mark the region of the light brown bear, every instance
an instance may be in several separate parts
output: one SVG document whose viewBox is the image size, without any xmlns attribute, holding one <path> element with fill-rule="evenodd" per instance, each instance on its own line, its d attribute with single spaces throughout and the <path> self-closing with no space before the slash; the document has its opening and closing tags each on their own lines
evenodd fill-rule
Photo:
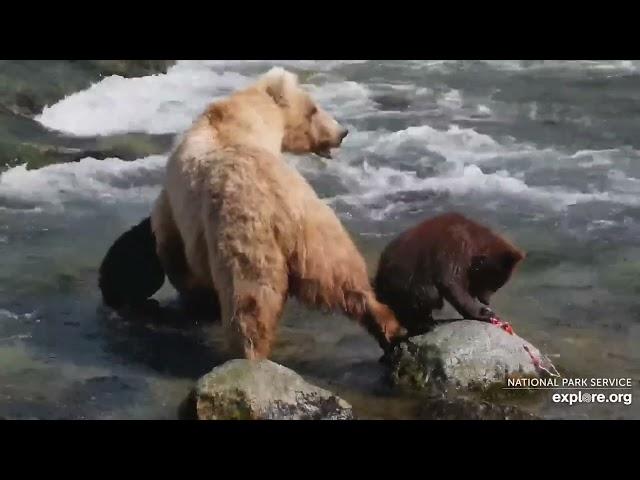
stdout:
<svg viewBox="0 0 640 480">
<path fill-rule="evenodd" d="M 363 325 L 385 349 L 405 332 L 390 309 L 377 301 L 370 285 L 364 260 L 334 212 L 318 197 L 305 179 L 282 159 L 282 151 L 298 154 L 313 153 L 330 158 L 331 148 L 339 147 L 347 132 L 302 89 L 295 74 L 274 67 L 253 85 L 211 105 L 192 125 L 168 161 L 165 184 L 152 212 L 152 226 L 160 259 L 170 281 L 181 293 L 215 291 L 219 298 L 222 320 L 228 335 L 231 354 L 250 359 L 267 358 L 270 354 L 278 322 L 288 295 L 294 296 L 309 306 L 330 310 L 340 310 Z"/>
</svg>

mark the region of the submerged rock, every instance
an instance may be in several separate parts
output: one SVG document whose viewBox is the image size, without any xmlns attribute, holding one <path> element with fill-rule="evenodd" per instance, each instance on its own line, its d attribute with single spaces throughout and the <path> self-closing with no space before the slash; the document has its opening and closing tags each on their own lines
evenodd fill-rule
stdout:
<svg viewBox="0 0 640 480">
<path fill-rule="evenodd" d="M 424 420 L 539 420 L 539 417 L 518 407 L 510 405 L 502 405 L 484 401 L 479 401 L 471 399 L 460 398 L 450 399 L 440 398 L 442 399 L 430 399 L 423 403 L 422 407 L 418 414 L 418 418 Z"/>
<path fill-rule="evenodd" d="M 79 137 L 48 129 L 34 119 L 48 105 L 52 105 L 69 95 L 82 90 L 110 75 L 118 75 L 129 78 L 164 73 L 175 61 L 167 60 L 0 60 L 0 150 L 0 171 L 23 163 L 29 170 L 56 163 L 73 162 L 88 157 L 99 159 L 114 157 L 126 160 L 133 160 L 150 155 L 165 153 L 172 145 L 172 135 L 153 135 L 138 133 L 111 136 Z"/>
<path fill-rule="evenodd" d="M 163 73 L 174 64 L 176 60 L 0 60 L 0 104 L 15 114 L 30 116 L 40 113 L 45 106 L 54 104 L 70 94 L 86 88 L 105 77 L 115 75 L 131 78 Z"/>
<path fill-rule="evenodd" d="M 267 360 L 253 361 L 239 359 L 230 361 L 214 369 L 199 380 L 192 398 L 198 419 L 203 420 L 340 420 L 353 419 L 352 408 L 347 402 L 328 391 L 307 383 L 300 375 L 285 367 Z"/>
<path fill-rule="evenodd" d="M 377 103 L 380 110 L 387 111 L 405 111 L 410 107 L 412 102 L 410 98 L 405 95 L 400 95 L 396 93 L 394 94 L 389 94 L 376 96 L 373 100 Z"/>
<path fill-rule="evenodd" d="M 101 160 L 108 158 L 118 158 L 122 160 L 131 161 L 148 156 L 165 153 L 172 147 L 173 135 L 152 135 L 137 133 L 129 134 L 98 137 L 75 138 L 59 136 L 50 138 L 48 143 L 17 142 L 14 138 L 7 141 L 0 139 L 0 167 L 12 167 L 18 165 L 24 165 L 28 170 L 40 168 L 52 164 L 76 162 L 86 158 Z M 0 129 L 3 125 L 2 116 L 0 111 Z"/>
<path fill-rule="evenodd" d="M 451 387 L 482 390 L 506 384 L 508 378 L 530 377 L 544 377 L 544 369 L 555 372 L 553 365 L 538 349 L 517 335 L 512 335 L 489 323 L 469 320 L 461 320 L 440 325 L 424 335 L 413 337 L 398 345 L 390 355 L 389 360 L 392 366 L 392 379 L 395 384 L 419 390 L 445 391 Z M 541 369 L 535 363 L 531 356 L 540 360 Z"/>
</svg>

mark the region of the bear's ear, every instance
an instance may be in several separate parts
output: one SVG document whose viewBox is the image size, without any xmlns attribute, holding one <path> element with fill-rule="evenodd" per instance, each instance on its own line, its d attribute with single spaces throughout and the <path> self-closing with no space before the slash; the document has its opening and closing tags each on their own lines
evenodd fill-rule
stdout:
<svg viewBox="0 0 640 480">
<path fill-rule="evenodd" d="M 274 67 L 262 77 L 261 81 L 268 95 L 272 97 L 277 104 L 283 107 L 287 105 L 290 94 L 298 85 L 298 77 L 293 73 L 287 71 L 280 67 Z"/>
</svg>

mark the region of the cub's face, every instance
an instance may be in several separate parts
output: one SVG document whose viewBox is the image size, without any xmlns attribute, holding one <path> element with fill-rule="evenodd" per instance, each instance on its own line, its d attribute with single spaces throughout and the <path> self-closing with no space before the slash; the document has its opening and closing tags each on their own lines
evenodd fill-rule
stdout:
<svg viewBox="0 0 640 480">
<path fill-rule="evenodd" d="M 507 283 L 511 277 L 517 265 L 523 258 L 522 254 L 518 252 L 505 251 L 504 253 L 490 256 L 480 255 L 473 258 L 469 272 L 469 292 L 485 305 L 489 305 L 491 296 L 495 293 Z"/>
<path fill-rule="evenodd" d="M 314 153 L 326 158 L 331 158 L 331 149 L 339 147 L 349 131 L 342 126 L 327 112 L 317 105 L 308 93 L 298 83 L 297 77 L 292 73 L 279 69 L 274 69 L 266 75 L 269 80 L 267 91 L 274 99 L 283 112 L 285 132 L 281 150 L 296 154 Z"/>
</svg>

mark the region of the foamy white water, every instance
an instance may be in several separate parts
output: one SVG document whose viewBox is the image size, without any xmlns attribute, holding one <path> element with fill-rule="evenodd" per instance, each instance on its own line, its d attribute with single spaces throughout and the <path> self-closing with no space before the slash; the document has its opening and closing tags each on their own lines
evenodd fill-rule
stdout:
<svg viewBox="0 0 640 480">
<path fill-rule="evenodd" d="M 406 191 L 419 192 L 445 193 L 460 197 L 470 196 L 490 201 L 499 198 L 514 198 L 526 203 L 532 203 L 550 210 L 562 210 L 575 204 L 597 201 L 608 201 L 633 206 L 640 205 L 640 197 L 636 194 L 626 191 L 618 193 L 606 192 L 587 193 L 557 188 L 531 187 L 521 180 L 510 175 L 504 170 L 489 174 L 485 173 L 476 165 L 466 165 L 439 176 L 424 178 L 419 178 L 414 172 L 403 172 L 386 167 L 372 167 L 365 164 L 364 168 L 345 166 L 336 167 L 338 177 L 354 192 L 329 199 L 332 203 L 339 200 L 355 206 L 366 204 L 377 199 L 382 199 L 387 195 Z M 385 218 L 375 211 L 375 219 L 380 220 Z M 638 188 L 637 180 L 632 183 L 634 189 Z"/>
<path fill-rule="evenodd" d="M 391 156 L 396 152 L 405 148 L 415 148 L 433 151 L 438 153 L 453 161 L 458 160 L 480 160 L 493 157 L 507 152 L 506 148 L 487 135 L 480 134 L 472 129 L 461 128 L 454 124 L 447 131 L 438 130 L 427 125 L 421 125 L 390 133 L 381 136 L 366 148 L 369 151 Z"/>
<path fill-rule="evenodd" d="M 335 76 L 333 71 L 340 66 L 363 64 L 367 61 L 180 61 L 165 74 L 130 79 L 109 77 L 46 108 L 38 118 L 43 125 L 75 135 L 105 135 L 128 132 L 175 133 L 184 130 L 210 102 L 248 84 L 253 78 L 276 64 L 305 72 L 319 72 L 319 76 L 302 74 L 303 81 L 316 100 L 350 127 L 351 132 L 337 158 L 322 168 L 315 163 L 301 165 L 303 174 L 313 177 L 322 174 L 321 169 L 331 173 L 350 193 L 343 197 L 354 202 L 391 193 L 419 190 L 448 193 L 457 196 L 477 195 L 514 197 L 555 209 L 590 201 L 607 201 L 636 205 L 636 182 L 610 177 L 611 191 L 599 191 L 593 188 L 580 190 L 558 186 L 528 185 L 523 172 L 506 168 L 484 172 L 483 163 L 535 159 L 534 169 L 570 162 L 585 169 L 601 167 L 611 162 L 618 150 L 582 150 L 575 152 L 561 152 L 548 148 L 542 149 L 507 138 L 498 139 L 452 122 L 445 130 L 423 123 L 395 131 L 369 131 L 356 128 L 352 123 L 381 114 L 372 96 L 371 88 L 382 88 L 431 103 L 432 107 L 455 118 L 463 118 L 470 112 L 490 117 L 494 113 L 489 99 L 470 108 L 464 105 L 464 93 L 456 88 L 436 94 L 428 87 L 396 82 L 367 85 Z M 131 188 L 134 192 L 146 188 L 138 185 L 147 159 L 129 165 L 114 159 L 102 162 L 86 159 L 76 165 L 49 167 L 32 174 L 19 166 L 5 173 L 0 182 L 0 194 L 17 200 L 62 202 L 76 195 L 109 199 L 136 197 L 135 193 L 121 197 L 128 190 L 126 177 L 132 179 Z M 417 171 L 393 166 L 396 161 L 412 157 L 416 167 L 431 164 L 434 152 L 446 160 L 431 177 L 421 178 Z M 508 70 L 564 68 L 562 62 L 533 63 L 488 61 L 489 66 Z M 635 64 L 628 62 L 579 62 L 566 68 L 626 70 L 635 68 Z M 459 61 L 413 62 L 415 68 L 440 69 L 459 68 Z M 372 167 L 365 160 L 370 153 L 388 159 L 384 166 Z M 159 168 L 161 161 L 152 159 L 152 164 Z M 24 189 L 31 182 L 36 188 Z"/>
<path fill-rule="evenodd" d="M 179 61 L 165 73 L 138 78 L 125 78 L 118 76 L 110 76 L 82 91 L 72 94 L 54 105 L 46 107 L 35 119 L 48 128 L 79 136 L 109 135 L 118 133 L 139 132 L 154 134 L 177 133 L 187 128 L 198 114 L 211 102 L 249 84 L 254 79 L 240 73 L 225 70 L 226 62 L 212 61 Z M 358 114 L 371 110 L 366 87 L 355 82 L 344 81 L 309 87 L 320 102 L 331 110 L 338 109 L 341 115 Z M 264 73 L 273 65 L 285 65 L 294 64 L 301 69 L 299 62 L 254 62 L 257 67 L 263 66 L 256 74 Z M 307 65 L 316 69 L 330 69 L 332 65 L 311 61 Z M 231 65 L 245 66 L 252 62 L 231 62 Z"/>
<path fill-rule="evenodd" d="M 52 165 L 36 170 L 27 170 L 24 165 L 17 166 L 0 174 L 0 204 L 7 202 L 9 206 L 16 203 L 21 206 L 58 207 L 67 202 L 78 200 L 87 200 L 110 203 L 119 202 L 147 202 L 156 197 L 163 176 L 166 156 L 151 156 L 133 162 L 129 162 L 114 158 L 102 160 L 86 158 L 78 162 Z"/>
<path fill-rule="evenodd" d="M 144 132 L 153 134 L 174 133 L 186 129 L 197 115 L 213 100 L 248 83 L 250 79 L 238 73 L 230 72 L 218 73 L 212 70 L 206 62 L 186 62 L 179 62 L 165 73 L 138 78 L 125 78 L 118 76 L 110 76 L 84 90 L 71 95 L 52 106 L 46 107 L 36 119 L 46 127 L 79 136 L 105 135 L 130 132 Z"/>
<path fill-rule="evenodd" d="M 573 60 L 569 61 L 557 60 L 531 61 L 515 60 L 489 60 L 484 62 L 491 67 L 506 70 L 522 71 L 527 70 L 565 70 L 569 69 L 584 70 L 593 70 L 631 72 L 638 71 L 638 61 L 622 60 Z"/>
</svg>

